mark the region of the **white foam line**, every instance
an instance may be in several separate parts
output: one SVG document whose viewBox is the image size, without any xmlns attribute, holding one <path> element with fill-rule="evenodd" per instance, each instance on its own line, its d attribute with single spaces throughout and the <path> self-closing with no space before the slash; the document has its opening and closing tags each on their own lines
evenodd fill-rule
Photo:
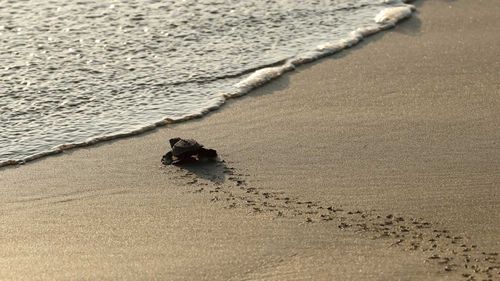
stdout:
<svg viewBox="0 0 500 281">
<path fill-rule="evenodd" d="M 402 6 L 386 8 L 382 10 L 376 15 L 374 24 L 363 28 L 359 28 L 352 32 L 344 39 L 334 42 L 329 42 L 318 45 L 315 50 L 302 53 L 289 60 L 281 66 L 271 67 L 260 69 L 238 83 L 234 85 L 233 89 L 224 95 L 226 99 L 228 98 L 241 96 L 247 93 L 251 90 L 281 76 L 285 73 L 294 69 L 298 66 L 341 51 L 357 44 L 365 38 L 376 33 L 389 28 L 394 27 L 397 22 L 410 16 L 415 9 L 414 5 L 404 4 L 400 4 Z"/>
<path fill-rule="evenodd" d="M 395 24 L 401 20 L 410 16 L 415 9 L 416 8 L 412 5 L 406 5 L 402 6 L 389 8 L 387 8 L 379 12 L 375 18 L 375 22 L 384 25 L 390 25 L 394 26 Z"/>
<path fill-rule="evenodd" d="M 289 62 L 287 62 L 280 66 L 264 68 L 256 71 L 235 85 L 234 86 L 235 89 L 229 93 L 226 93 L 223 95 L 225 99 L 229 98 L 244 95 L 253 89 L 281 76 L 286 72 L 294 69 L 294 65 Z"/>
<path fill-rule="evenodd" d="M 341 51 L 357 44 L 365 38 L 383 30 L 394 27 L 396 23 L 405 18 L 409 17 L 415 9 L 414 5 L 402 4 L 401 6 L 386 8 L 380 11 L 376 16 L 373 25 L 366 27 L 357 29 L 349 34 L 347 38 L 334 42 L 327 42 L 319 45 L 313 50 L 300 54 L 289 60 L 280 66 L 269 67 L 257 70 L 236 84 L 226 93 L 222 94 L 222 99 L 211 106 L 199 112 L 177 119 L 166 118 L 129 132 L 102 136 L 89 139 L 83 142 L 62 144 L 52 148 L 51 150 L 38 153 L 20 160 L 8 160 L 0 163 L 0 167 L 23 164 L 30 161 L 38 159 L 45 156 L 58 154 L 66 150 L 93 145 L 97 143 L 136 135 L 156 129 L 158 127 L 202 117 L 209 112 L 220 108 L 225 102 L 228 99 L 244 95 L 256 88 L 273 80 L 294 69 L 298 66 Z M 383 0 L 388 3 L 396 1 L 402 2 L 398 0 Z"/>
</svg>

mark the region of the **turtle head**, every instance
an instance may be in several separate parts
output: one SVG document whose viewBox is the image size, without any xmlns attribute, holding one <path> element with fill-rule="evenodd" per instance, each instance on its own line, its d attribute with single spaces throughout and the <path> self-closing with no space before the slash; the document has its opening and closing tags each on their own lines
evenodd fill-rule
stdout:
<svg viewBox="0 0 500 281">
<path fill-rule="evenodd" d="M 176 143 L 182 139 L 178 137 L 174 138 L 171 138 L 169 141 L 171 147 L 173 147 L 175 144 Z"/>
</svg>

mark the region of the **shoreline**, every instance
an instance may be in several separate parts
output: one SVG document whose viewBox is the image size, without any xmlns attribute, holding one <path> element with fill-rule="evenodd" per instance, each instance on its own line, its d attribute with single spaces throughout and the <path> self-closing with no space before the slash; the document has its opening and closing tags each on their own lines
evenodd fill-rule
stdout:
<svg viewBox="0 0 500 281">
<path fill-rule="evenodd" d="M 174 280 L 283 280 L 298 279 L 327 280 L 467 280 L 465 274 L 479 278 L 500 278 L 499 270 L 487 268 L 498 265 L 500 221 L 498 131 L 499 112 L 497 78 L 500 37 L 494 35 L 499 9 L 493 1 L 479 3 L 465 2 L 425 1 L 416 3 L 420 12 L 390 31 L 374 35 L 359 46 L 299 68 L 201 118 L 165 127 L 146 134 L 70 151 L 19 166 L 0 169 L 2 249 L 0 272 L 1 279 L 72 279 L 76 278 L 123 279 L 151 278 Z M 220 152 L 221 162 L 162 167 L 159 162 L 171 136 L 191 137 Z"/>
<path fill-rule="evenodd" d="M 239 82 L 232 86 L 230 91 L 226 93 L 221 93 L 222 99 L 215 104 L 205 108 L 201 112 L 197 112 L 177 119 L 165 118 L 125 133 L 117 133 L 87 138 L 85 141 L 70 143 L 65 143 L 57 145 L 48 150 L 40 152 L 26 157 L 22 159 L 12 159 L 0 162 L 0 170 L 4 167 L 19 165 L 23 165 L 31 161 L 58 154 L 69 150 L 92 146 L 99 143 L 137 136 L 171 125 L 188 121 L 206 116 L 210 112 L 218 110 L 231 99 L 241 97 L 258 88 L 280 77 L 284 74 L 293 71 L 297 68 L 333 55 L 353 47 L 373 35 L 395 27 L 401 21 L 411 16 L 415 9 L 414 5 L 404 4 L 405 6 L 386 8 L 382 9 L 375 18 L 372 26 L 364 28 L 358 28 L 350 32 L 349 36 L 340 40 L 333 42 L 324 42 L 318 46 L 315 50 L 309 50 L 289 59 L 283 59 L 275 63 L 257 68 L 247 70 L 237 76 L 221 77 L 215 80 L 230 78 L 242 78 Z"/>
</svg>

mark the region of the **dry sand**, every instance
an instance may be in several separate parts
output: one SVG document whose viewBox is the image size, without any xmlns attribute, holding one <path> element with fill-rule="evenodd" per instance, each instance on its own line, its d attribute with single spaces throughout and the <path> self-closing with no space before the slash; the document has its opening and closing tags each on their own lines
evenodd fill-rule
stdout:
<svg viewBox="0 0 500 281">
<path fill-rule="evenodd" d="M 24 165 L 0 169 L 0 280 L 54 279 L 267 280 L 461 280 L 475 275 L 476 280 L 499 279 L 500 187 L 500 6 L 497 1 L 435 1 L 417 2 L 419 13 L 393 30 L 374 36 L 357 47 L 298 70 L 228 104 L 222 109 L 204 118 L 164 128 L 149 134 L 68 152 Z M 167 148 L 167 139 L 173 136 L 191 137 L 219 150 L 222 162 L 163 167 L 158 162 Z"/>
</svg>

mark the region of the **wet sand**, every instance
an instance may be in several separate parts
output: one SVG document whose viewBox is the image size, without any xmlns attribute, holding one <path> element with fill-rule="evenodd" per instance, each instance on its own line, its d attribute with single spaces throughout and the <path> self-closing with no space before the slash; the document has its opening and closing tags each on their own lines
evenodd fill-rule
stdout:
<svg viewBox="0 0 500 281">
<path fill-rule="evenodd" d="M 417 2 L 418 13 L 391 31 L 376 35 L 354 48 L 304 67 L 228 104 L 205 118 L 166 127 L 146 135 L 75 150 L 20 166 L 0 169 L 0 279 L 89 279 L 234 280 L 436 280 L 499 279 L 500 225 L 500 90 L 499 7 L 495 1 L 442 1 Z M 191 137 L 219 151 L 221 161 L 164 167 L 159 162 L 171 136 Z"/>
</svg>

